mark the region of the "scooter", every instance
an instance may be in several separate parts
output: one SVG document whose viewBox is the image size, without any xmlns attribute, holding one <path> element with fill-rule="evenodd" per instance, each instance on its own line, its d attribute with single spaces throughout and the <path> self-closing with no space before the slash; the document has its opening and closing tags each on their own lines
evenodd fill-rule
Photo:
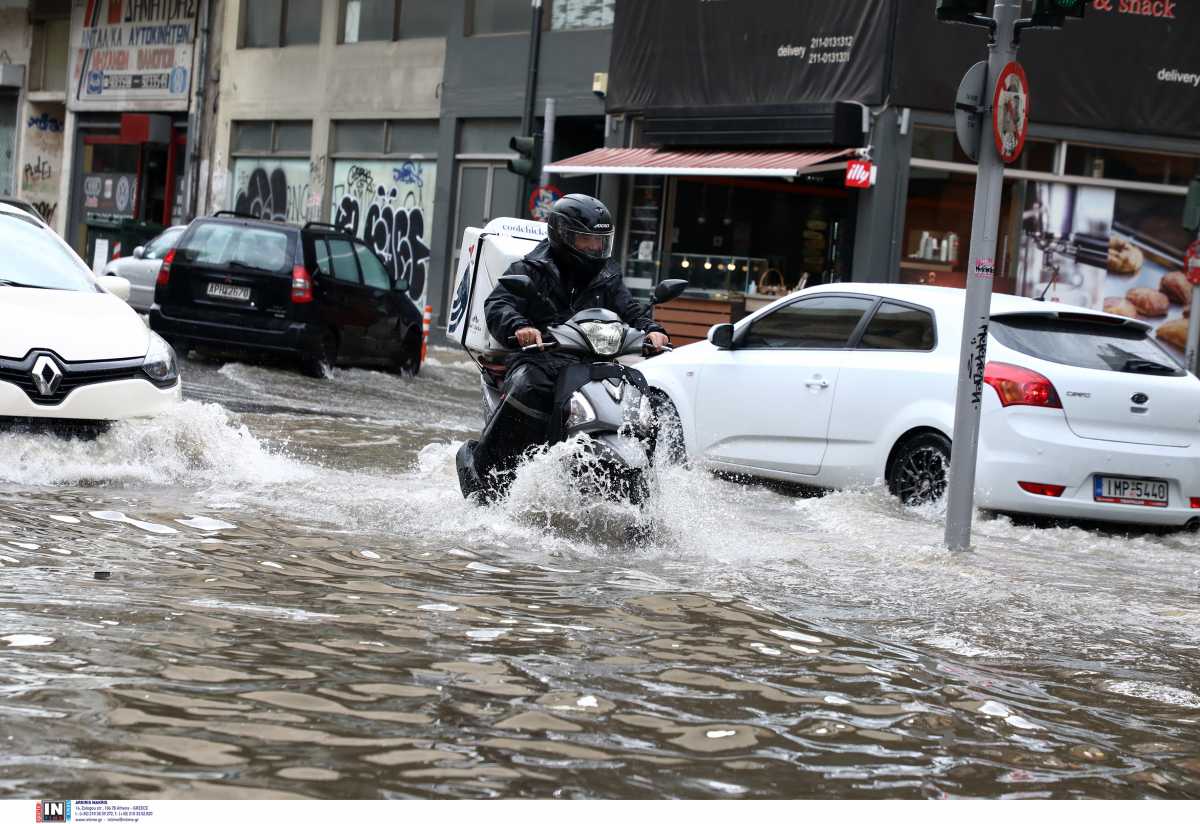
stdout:
<svg viewBox="0 0 1200 824">
<path fill-rule="evenodd" d="M 579 311 L 566 323 L 548 328 L 548 339 L 519 351 L 552 350 L 577 356 L 581 363 L 567 367 L 559 382 L 559 402 L 552 412 L 546 442 L 582 439 L 585 447 L 573 457 L 572 472 L 584 491 L 635 505 L 644 504 L 650 493 L 653 466 L 649 446 L 654 436 L 655 416 L 643 375 L 618 359 L 628 356 L 651 356 L 645 333 L 627 326 L 616 313 L 606 309 L 591 308 Z M 472 443 L 461 446 L 455 461 L 464 498 L 481 492 L 484 499 L 504 494 L 506 484 L 503 478 L 484 479 L 490 488 L 481 489 L 470 466 Z M 502 403 L 503 364 L 480 364 L 485 425 Z M 686 280 L 665 280 L 656 287 L 650 305 L 661 305 L 679 296 L 689 286 Z M 516 294 L 538 300 L 538 293 L 527 275 L 502 276 L 499 281 Z M 515 345 L 515 338 L 509 338 L 509 346 Z"/>
</svg>

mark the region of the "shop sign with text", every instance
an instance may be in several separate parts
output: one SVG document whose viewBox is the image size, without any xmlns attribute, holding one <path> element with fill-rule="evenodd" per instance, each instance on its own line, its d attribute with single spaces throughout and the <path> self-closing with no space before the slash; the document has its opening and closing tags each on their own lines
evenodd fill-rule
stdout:
<svg viewBox="0 0 1200 824">
<path fill-rule="evenodd" d="M 76 5 L 71 30 L 71 64 L 69 100 L 72 109 L 109 109 L 132 103 L 140 109 L 186 110 L 191 87 L 197 6 L 197 0 L 89 0 Z"/>
</svg>

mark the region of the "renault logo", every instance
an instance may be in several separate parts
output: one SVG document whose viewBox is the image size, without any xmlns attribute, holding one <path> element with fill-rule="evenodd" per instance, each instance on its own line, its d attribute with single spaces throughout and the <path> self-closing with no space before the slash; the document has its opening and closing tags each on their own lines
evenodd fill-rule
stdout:
<svg viewBox="0 0 1200 824">
<path fill-rule="evenodd" d="M 52 358 L 42 355 L 36 359 L 31 370 L 31 374 L 36 388 L 42 396 L 53 396 L 61 384 L 63 375 L 62 371 Z"/>
<path fill-rule="evenodd" d="M 1141 406 L 1148 403 L 1149 397 L 1145 394 L 1140 392 L 1132 395 L 1131 400 L 1133 404 Z"/>
</svg>

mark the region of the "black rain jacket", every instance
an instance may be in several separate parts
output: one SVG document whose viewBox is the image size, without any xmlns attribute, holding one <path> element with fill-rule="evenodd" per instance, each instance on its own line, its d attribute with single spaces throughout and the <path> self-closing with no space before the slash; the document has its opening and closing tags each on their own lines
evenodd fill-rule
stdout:
<svg viewBox="0 0 1200 824">
<path fill-rule="evenodd" d="M 665 332 L 664 327 L 653 321 L 650 311 L 635 299 L 624 284 L 617 263 L 610 259 L 602 270 L 587 285 L 573 294 L 551 255 L 549 241 L 543 241 L 522 259 L 511 264 L 505 275 L 526 275 L 531 279 L 543 299 L 528 300 L 515 294 L 500 283 L 485 302 L 486 321 L 490 332 L 502 344 L 507 345 L 518 329 L 531 326 L 545 332 L 548 326 L 563 324 L 579 311 L 588 308 L 604 308 L 615 312 L 629 326 L 645 332 Z"/>
</svg>

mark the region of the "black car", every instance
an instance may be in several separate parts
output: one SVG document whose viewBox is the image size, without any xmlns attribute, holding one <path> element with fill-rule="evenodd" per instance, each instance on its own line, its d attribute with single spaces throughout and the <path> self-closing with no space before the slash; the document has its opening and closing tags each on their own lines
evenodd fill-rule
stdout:
<svg viewBox="0 0 1200 824">
<path fill-rule="evenodd" d="M 376 365 L 403 374 L 416 374 L 421 364 L 422 314 L 406 292 L 408 283 L 393 282 L 385 265 L 369 246 L 329 224 L 310 223 L 302 226 L 262 220 L 236 213 L 219 212 L 211 218 L 196 219 L 163 260 L 150 313 L 150 327 L 174 345 L 180 356 L 190 348 L 298 356 L 304 374 L 326 378 L 334 365 Z"/>
</svg>

